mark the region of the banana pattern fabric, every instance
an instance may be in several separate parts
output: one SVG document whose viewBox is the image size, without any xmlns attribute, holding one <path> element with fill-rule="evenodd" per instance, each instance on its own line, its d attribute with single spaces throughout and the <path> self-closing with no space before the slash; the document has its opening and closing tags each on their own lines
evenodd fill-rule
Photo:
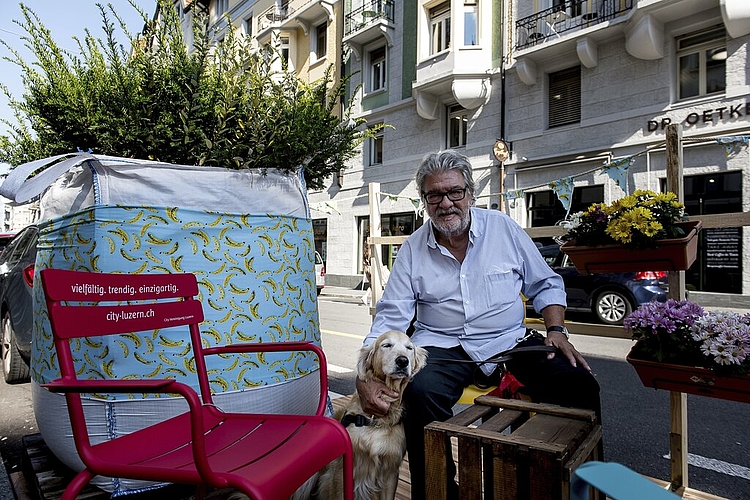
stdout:
<svg viewBox="0 0 750 500">
<path fill-rule="evenodd" d="M 310 219 L 270 214 L 233 214 L 168 207 L 136 206 L 94 206 L 79 212 L 41 223 L 36 270 L 49 267 L 95 272 L 140 273 L 190 272 L 196 274 L 206 319 L 201 326 L 204 341 L 210 344 L 247 342 L 320 340 L 314 273 L 314 238 Z M 87 340 L 76 345 L 74 353 L 90 378 L 113 375 L 138 378 L 174 378 L 197 387 L 188 335 L 165 328 L 147 335 L 125 334 L 109 343 Z M 210 370 L 212 389 L 218 392 L 234 391 L 283 382 L 309 373 L 318 368 L 314 357 L 307 353 L 252 353 L 232 358 L 215 358 Z M 60 376 L 51 354 L 54 350 L 46 314 L 36 315 L 32 368 L 34 379 L 43 383 Z M 36 304 L 44 304 L 41 287 L 35 286 Z M 135 398 L 144 396 L 130 394 L 109 397 Z"/>
</svg>

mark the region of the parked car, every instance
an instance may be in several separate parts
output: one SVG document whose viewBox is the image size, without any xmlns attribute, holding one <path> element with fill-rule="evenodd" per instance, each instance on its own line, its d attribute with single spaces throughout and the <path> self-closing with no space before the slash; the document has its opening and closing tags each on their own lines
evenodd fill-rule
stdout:
<svg viewBox="0 0 750 500">
<path fill-rule="evenodd" d="M 0 255 L 0 316 L 2 323 L 2 342 L 0 350 L 3 363 L 3 372 L 6 383 L 17 383 L 29 381 L 29 365 L 32 335 L 33 317 L 33 296 L 32 291 L 37 240 L 37 226 L 29 226 L 18 233 Z"/>
<path fill-rule="evenodd" d="M 0 233 L 0 253 L 16 235 L 18 233 Z"/>
<path fill-rule="evenodd" d="M 554 244 L 541 247 L 539 251 L 553 270 L 563 278 L 567 295 L 567 309 L 572 311 L 593 313 L 600 322 L 612 325 L 621 325 L 625 317 L 637 306 L 654 300 L 664 302 L 668 298 L 667 272 L 646 270 L 638 272 L 584 275 L 578 272 L 566 254 L 560 250 L 560 245 Z"/>
<path fill-rule="evenodd" d="M 316 251 L 315 254 L 315 278 L 317 290 L 317 294 L 320 295 L 325 285 L 325 266 L 321 255 Z"/>
</svg>

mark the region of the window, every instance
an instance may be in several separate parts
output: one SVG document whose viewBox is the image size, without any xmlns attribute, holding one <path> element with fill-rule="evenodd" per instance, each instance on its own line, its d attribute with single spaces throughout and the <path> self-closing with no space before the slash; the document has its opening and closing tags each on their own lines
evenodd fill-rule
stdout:
<svg viewBox="0 0 750 500">
<path fill-rule="evenodd" d="M 549 74 L 548 117 L 548 124 L 549 128 L 580 122 L 581 108 L 580 75 L 580 66 L 575 67 Z"/>
<path fill-rule="evenodd" d="M 370 75 L 369 82 L 369 91 L 372 92 L 385 89 L 386 85 L 386 50 L 385 45 L 369 52 Z"/>
<path fill-rule="evenodd" d="M 478 23 L 477 0 L 464 0 L 464 46 L 473 46 L 478 45 Z"/>
<path fill-rule="evenodd" d="M 562 204 L 552 190 L 546 190 L 527 194 L 527 205 L 529 213 L 529 219 L 531 227 L 539 227 L 552 226 L 565 218 L 566 212 Z M 603 202 L 604 190 L 604 185 L 594 185 L 592 186 L 574 187 L 571 200 L 570 213 L 586 210 L 591 204 Z"/>
<path fill-rule="evenodd" d="M 463 147 L 467 144 L 467 136 L 468 114 L 466 109 L 459 105 L 453 105 L 448 107 L 448 125 L 447 129 L 448 133 L 447 143 L 449 148 Z"/>
<path fill-rule="evenodd" d="M 727 56 L 726 43 L 726 34 L 723 26 L 716 26 L 707 30 L 677 38 L 678 76 L 678 99 L 683 99 L 717 93 L 724 92 L 726 84 L 726 60 Z"/>
<path fill-rule="evenodd" d="M 381 131 L 373 138 L 369 140 L 368 145 L 368 165 L 378 165 L 383 163 L 383 152 L 384 134 L 382 128 Z M 374 126 L 369 127 L 373 128 Z"/>
<path fill-rule="evenodd" d="M 450 16 L 450 2 L 445 2 L 429 10 L 430 19 L 431 39 L 431 54 L 435 54 L 448 49 L 450 46 L 450 25 L 451 21 Z"/>
<path fill-rule="evenodd" d="M 228 4 L 229 0 L 217 0 L 215 4 L 215 12 L 216 18 L 217 20 L 227 12 L 228 8 Z"/>
<path fill-rule="evenodd" d="M 243 22 L 244 32 L 245 36 L 250 37 L 253 35 L 253 19 L 252 15 L 251 15 L 246 18 L 245 18 Z"/>
<path fill-rule="evenodd" d="M 282 66 L 285 70 L 292 69 L 289 63 L 290 61 L 290 45 L 288 36 L 281 36 L 279 40 L 279 52 L 282 62 Z"/>
<path fill-rule="evenodd" d="M 327 23 L 325 22 L 316 27 L 315 32 L 315 53 L 317 59 L 321 59 L 325 58 L 327 50 Z"/>
<path fill-rule="evenodd" d="M 386 236 L 409 235 L 418 229 L 423 224 L 423 217 L 416 217 L 412 211 L 407 213 L 385 214 L 381 214 L 381 235 Z M 369 217 L 358 217 L 360 256 L 365 254 L 364 248 L 370 235 L 370 230 Z M 382 262 L 390 269 L 392 266 L 401 245 L 383 245 L 381 249 L 382 257 Z M 362 263 L 359 263 L 359 272 L 363 272 Z"/>
</svg>

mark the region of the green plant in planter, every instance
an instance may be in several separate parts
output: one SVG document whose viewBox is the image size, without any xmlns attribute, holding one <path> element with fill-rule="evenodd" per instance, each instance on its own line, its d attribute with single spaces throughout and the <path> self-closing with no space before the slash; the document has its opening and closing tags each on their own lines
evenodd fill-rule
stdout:
<svg viewBox="0 0 750 500">
<path fill-rule="evenodd" d="M 0 41 L 10 50 L 23 75 L 25 90 L 22 100 L 15 99 L 2 85 L 18 123 L 5 123 L 11 128 L 7 136 L 0 136 L 0 160 L 15 165 L 43 157 L 91 149 L 92 153 L 193 165 L 208 165 L 229 168 L 276 168 L 292 172 L 303 164 L 307 185 L 313 189 L 323 189 L 325 180 L 347 166 L 347 161 L 358 154 L 358 145 L 381 130 L 383 125 L 366 128 L 364 119 L 350 119 L 351 99 L 347 100 L 347 77 L 339 79 L 330 68 L 319 82 L 304 82 L 289 72 L 272 70 L 275 54 L 257 50 L 248 37 L 237 36 L 229 29 L 220 44 L 205 15 L 197 15 L 190 50 L 184 38 L 172 1 L 159 0 L 157 20 L 152 20 L 139 8 L 145 26 L 142 35 L 133 37 L 112 8 L 99 5 L 105 37 L 102 41 L 83 29 L 76 54 L 61 49 L 35 12 L 22 5 L 24 21 L 17 23 L 26 32 L 25 43 L 35 60 L 27 63 L 6 41 Z M 130 40 L 129 48 L 116 42 L 114 17 Z"/>
<path fill-rule="evenodd" d="M 648 190 L 637 190 L 632 194 L 615 201 L 609 205 L 598 203 L 592 204 L 586 211 L 573 214 L 569 226 L 568 232 L 561 238 L 565 241 L 572 241 L 578 246 L 596 246 L 612 244 L 621 244 L 632 249 L 655 248 L 657 240 L 685 236 L 685 231 L 677 224 L 686 220 L 683 204 L 678 201 L 676 195 L 672 192 L 658 193 Z"/>
</svg>

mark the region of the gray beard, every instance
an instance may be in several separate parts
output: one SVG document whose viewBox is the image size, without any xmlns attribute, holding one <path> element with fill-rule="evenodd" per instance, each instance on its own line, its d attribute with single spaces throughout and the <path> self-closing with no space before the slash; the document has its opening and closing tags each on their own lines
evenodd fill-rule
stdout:
<svg viewBox="0 0 750 500">
<path fill-rule="evenodd" d="M 441 222 L 438 218 L 438 214 L 435 214 L 435 217 L 432 222 L 434 228 L 443 235 L 449 238 L 463 234 L 468 230 L 470 222 L 470 211 L 466 209 L 463 213 L 458 224 L 454 226 L 449 226 Z"/>
</svg>

